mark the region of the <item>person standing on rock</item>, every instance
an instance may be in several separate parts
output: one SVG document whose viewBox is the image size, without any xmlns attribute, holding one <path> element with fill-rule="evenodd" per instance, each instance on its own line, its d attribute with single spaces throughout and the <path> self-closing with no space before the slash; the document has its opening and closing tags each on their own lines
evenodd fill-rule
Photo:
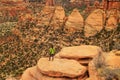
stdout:
<svg viewBox="0 0 120 80">
<path fill-rule="evenodd" d="M 49 62 L 52 58 L 52 62 L 54 60 L 55 50 L 53 47 L 53 44 L 49 50 Z"/>
</svg>

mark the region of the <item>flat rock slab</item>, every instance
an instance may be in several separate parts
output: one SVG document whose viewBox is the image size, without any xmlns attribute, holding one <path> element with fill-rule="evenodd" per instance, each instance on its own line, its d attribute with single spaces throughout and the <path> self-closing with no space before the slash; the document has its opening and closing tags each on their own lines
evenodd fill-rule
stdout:
<svg viewBox="0 0 120 80">
<path fill-rule="evenodd" d="M 20 80 L 36 80 L 32 75 L 31 77 L 30 70 L 32 68 L 29 68 L 24 71 Z"/>
<path fill-rule="evenodd" d="M 31 67 L 25 70 L 23 74 L 21 79 L 19 80 L 78 80 L 76 79 L 61 78 L 56 78 L 43 75 L 38 69 L 37 66 L 33 66 L 35 67 Z"/>
<path fill-rule="evenodd" d="M 94 57 L 101 52 L 102 52 L 101 48 L 96 46 L 88 45 L 83 45 L 79 46 L 67 47 L 65 47 L 57 54 L 57 58 L 58 56 L 62 58 L 75 59 L 88 58 L 93 58 Z"/>
<path fill-rule="evenodd" d="M 49 76 L 56 77 L 66 77 L 73 78 L 84 75 L 86 71 L 86 68 L 83 66 L 79 64 L 80 63 L 74 60 L 63 59 L 59 59 L 55 58 L 54 61 L 49 61 L 48 58 L 41 58 L 38 62 L 37 66 L 41 73 Z"/>
</svg>

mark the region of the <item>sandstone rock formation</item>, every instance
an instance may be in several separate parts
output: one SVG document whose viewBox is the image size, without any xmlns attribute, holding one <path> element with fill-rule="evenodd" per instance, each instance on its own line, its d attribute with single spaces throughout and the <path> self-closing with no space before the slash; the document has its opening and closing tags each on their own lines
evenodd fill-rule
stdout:
<svg viewBox="0 0 120 80">
<path fill-rule="evenodd" d="M 80 46 L 66 47 L 61 50 L 57 55 L 56 53 L 56 57 L 61 58 L 73 59 L 78 61 L 79 63 L 84 64 L 88 64 L 89 62 L 90 61 L 91 61 L 93 57 L 94 57 L 98 54 L 102 52 L 101 48 L 96 46 L 86 45 L 82 45 Z"/>
<path fill-rule="evenodd" d="M 64 78 L 56 78 L 47 76 L 42 74 L 39 70 L 37 66 L 36 66 L 29 68 L 25 71 L 24 72 L 22 76 L 21 80 L 68 80 L 70 79 Z M 76 79 L 72 79 L 70 80 L 74 80 Z"/>
<path fill-rule="evenodd" d="M 38 65 L 38 67 L 41 72 L 42 73 L 49 76 L 56 77 L 68 77 L 73 78 L 84 75 L 85 71 L 86 73 L 86 68 L 78 63 L 78 62 L 74 60 L 62 59 L 57 59 L 57 58 L 53 61 L 49 61 L 48 58 L 41 58 L 38 62 L 37 67 Z"/>
<path fill-rule="evenodd" d="M 116 9 L 111 9 L 113 10 L 108 11 L 107 16 L 108 19 L 106 23 L 105 29 L 108 31 L 110 31 L 118 27 L 119 18 L 119 14 L 120 12 Z"/>
<path fill-rule="evenodd" d="M 108 31 L 110 31 L 116 28 L 117 28 L 118 24 L 117 26 L 117 21 L 114 16 L 110 16 L 108 19 L 105 29 Z"/>
<path fill-rule="evenodd" d="M 95 58 L 89 63 L 88 70 L 90 78 L 90 80 L 95 79 L 96 80 L 100 80 L 98 79 L 103 80 L 105 80 L 105 78 L 99 75 L 101 74 L 101 73 L 105 71 L 105 69 L 108 69 L 106 68 L 111 69 L 119 69 L 120 67 L 120 63 L 119 65 L 120 61 L 119 63 L 120 57 L 120 56 L 116 55 L 115 56 L 115 52 L 111 52 L 107 54 L 105 53 L 106 54 L 102 54 L 102 56 L 99 56 Z M 119 53 L 119 51 L 116 52 Z"/>
<path fill-rule="evenodd" d="M 69 14 L 68 19 L 65 24 L 65 28 L 70 29 L 76 29 L 81 31 L 82 29 L 83 31 L 84 21 L 84 20 L 82 16 L 79 12 L 78 9 L 74 9 L 70 15 Z"/>
<path fill-rule="evenodd" d="M 46 0 L 46 6 L 54 6 L 55 5 L 55 1 L 53 0 Z"/>
<path fill-rule="evenodd" d="M 97 9 L 91 13 L 87 18 L 85 21 L 84 32 L 86 37 L 93 36 L 100 32 L 103 28 L 104 27 L 105 13 L 104 11 L 100 9 Z"/>
<path fill-rule="evenodd" d="M 120 9 L 120 4 L 119 0 L 117 1 L 118 0 L 113 1 L 109 1 L 109 4 L 107 0 L 102 0 L 103 6 L 104 4 L 104 9 L 109 9 L 107 10 L 114 9 Z"/>
<path fill-rule="evenodd" d="M 120 68 L 120 61 L 119 63 L 120 59 L 120 56 L 119 55 L 115 55 L 115 52 L 114 54 L 110 54 L 107 56 L 106 57 L 106 63 L 109 67 L 114 68 Z"/>
<path fill-rule="evenodd" d="M 29 68 L 25 70 L 20 80 L 35 80 L 34 77 L 31 76 L 30 71 L 32 69 Z"/>
<path fill-rule="evenodd" d="M 50 25 L 54 27 L 54 28 L 62 26 L 63 22 L 64 22 L 65 14 L 64 8 L 62 6 L 59 6 L 55 7 L 55 13 L 54 14 L 51 22 Z"/>
<path fill-rule="evenodd" d="M 45 6 L 42 10 L 39 17 L 38 24 L 36 25 L 41 25 L 41 26 L 45 25 L 48 26 L 49 25 L 51 21 L 55 11 L 55 7 L 49 6 Z"/>
<path fill-rule="evenodd" d="M 98 53 L 99 55 L 99 53 L 101 50 L 101 48 L 96 46 L 88 45 L 82 45 L 80 46 L 66 47 L 64 47 L 58 54 L 61 56 L 59 57 L 68 58 L 75 58 L 76 59 L 89 57 L 92 58 L 96 56 Z"/>
<path fill-rule="evenodd" d="M 23 0 L 0 0 L 0 2 L 23 2 Z"/>
</svg>

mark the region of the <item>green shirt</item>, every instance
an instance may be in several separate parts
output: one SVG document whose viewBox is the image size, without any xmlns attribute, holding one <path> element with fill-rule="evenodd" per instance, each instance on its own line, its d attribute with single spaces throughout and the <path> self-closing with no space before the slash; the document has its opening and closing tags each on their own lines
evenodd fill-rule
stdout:
<svg viewBox="0 0 120 80">
<path fill-rule="evenodd" d="M 55 49 L 54 48 L 50 48 L 50 50 L 49 48 L 50 54 L 55 54 Z"/>
</svg>

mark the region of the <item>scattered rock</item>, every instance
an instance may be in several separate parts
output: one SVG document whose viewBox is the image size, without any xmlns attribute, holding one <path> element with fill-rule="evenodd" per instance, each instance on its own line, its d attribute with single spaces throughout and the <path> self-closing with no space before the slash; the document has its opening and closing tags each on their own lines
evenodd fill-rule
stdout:
<svg viewBox="0 0 120 80">
<path fill-rule="evenodd" d="M 104 11 L 100 9 L 97 9 L 91 13 L 87 18 L 85 21 L 84 32 L 85 32 L 85 36 L 88 37 L 96 35 L 98 33 L 103 29 L 105 20 L 105 12 Z"/>
<path fill-rule="evenodd" d="M 37 65 L 39 69 L 41 72 L 42 73 L 49 76 L 58 77 L 68 77 L 73 78 L 84 75 L 85 71 L 86 73 L 86 68 L 78 63 L 77 61 L 73 60 L 63 59 L 59 59 L 55 58 L 54 61 L 49 61 L 48 58 L 41 58 L 38 63 Z"/>
</svg>

